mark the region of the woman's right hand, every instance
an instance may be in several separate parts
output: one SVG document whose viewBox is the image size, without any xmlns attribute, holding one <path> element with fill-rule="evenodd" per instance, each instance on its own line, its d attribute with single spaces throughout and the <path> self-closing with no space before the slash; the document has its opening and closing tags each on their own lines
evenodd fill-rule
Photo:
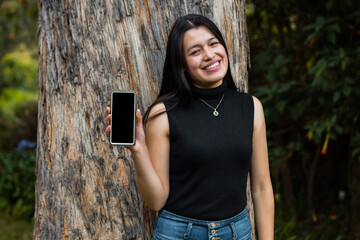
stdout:
<svg viewBox="0 0 360 240">
<path fill-rule="evenodd" d="M 145 136 L 142 119 L 142 115 L 139 109 L 137 109 L 136 114 L 136 118 L 135 122 L 136 126 L 135 131 L 135 144 L 132 146 L 126 146 L 126 148 L 127 148 L 133 152 L 140 151 L 141 151 L 146 144 L 145 141 Z M 111 125 L 111 112 L 110 107 L 107 107 L 106 110 L 107 117 L 106 118 L 106 127 L 105 131 L 107 136 L 110 137 Z"/>
<path fill-rule="evenodd" d="M 106 127 L 105 131 L 107 136 L 110 137 L 111 125 L 111 112 L 110 107 L 107 107 L 106 110 L 106 115 L 107 115 L 105 123 L 106 123 Z"/>
</svg>

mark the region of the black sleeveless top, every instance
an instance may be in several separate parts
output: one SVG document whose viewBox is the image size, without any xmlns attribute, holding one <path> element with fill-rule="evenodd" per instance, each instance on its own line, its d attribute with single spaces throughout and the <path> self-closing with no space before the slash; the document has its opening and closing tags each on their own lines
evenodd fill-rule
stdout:
<svg viewBox="0 0 360 240">
<path fill-rule="evenodd" d="M 221 86 L 209 89 L 202 89 L 192 86 L 193 99 L 189 105 L 179 106 L 167 112 L 170 130 L 170 193 L 164 209 L 173 213 L 186 217 L 203 220 L 222 220 L 233 216 L 241 212 L 246 206 L 246 186 L 252 151 L 252 140 L 254 116 L 254 103 L 251 95 L 229 89 L 224 80 Z M 212 108 L 217 106 L 224 93 L 224 98 L 217 110 L 219 113 L 218 117 L 213 115 L 213 110 L 198 98 L 205 100 Z M 165 102 L 165 107 L 169 110 L 170 104 Z"/>
</svg>

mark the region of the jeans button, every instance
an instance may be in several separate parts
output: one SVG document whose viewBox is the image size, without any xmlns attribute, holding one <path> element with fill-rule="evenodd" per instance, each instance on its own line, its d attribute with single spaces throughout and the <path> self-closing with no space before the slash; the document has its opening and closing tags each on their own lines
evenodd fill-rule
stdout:
<svg viewBox="0 0 360 240">
<path fill-rule="evenodd" d="M 214 222 L 213 222 L 210 224 L 212 228 L 215 228 L 217 224 Z"/>
</svg>

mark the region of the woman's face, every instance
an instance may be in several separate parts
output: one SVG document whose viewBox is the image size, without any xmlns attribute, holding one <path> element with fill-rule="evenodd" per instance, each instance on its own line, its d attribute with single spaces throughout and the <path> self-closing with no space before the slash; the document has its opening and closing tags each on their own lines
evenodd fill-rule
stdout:
<svg viewBox="0 0 360 240">
<path fill-rule="evenodd" d="M 211 88 L 219 86 L 222 84 L 222 80 L 226 74 L 228 67 L 228 58 L 224 47 L 214 35 L 212 32 L 205 27 L 201 26 L 200 27 L 191 29 L 184 33 L 183 44 L 184 54 L 186 66 L 186 70 L 190 77 L 192 78 L 194 86 L 201 88 Z"/>
</svg>

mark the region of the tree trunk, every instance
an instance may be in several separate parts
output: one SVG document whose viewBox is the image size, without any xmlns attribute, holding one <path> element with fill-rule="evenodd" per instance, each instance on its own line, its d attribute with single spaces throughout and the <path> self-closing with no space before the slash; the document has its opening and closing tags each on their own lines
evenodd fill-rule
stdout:
<svg viewBox="0 0 360 240">
<path fill-rule="evenodd" d="M 39 0 L 39 9 L 38 35 L 39 43 L 39 67 L 38 76 L 39 98 L 37 166 L 35 225 L 33 234 L 35 239 L 150 239 L 152 231 L 155 213 L 144 207 L 137 189 L 130 152 L 124 148 L 110 146 L 105 133 L 105 109 L 110 103 L 110 94 L 112 90 L 134 89 L 138 94 L 138 106 L 143 112 L 154 99 L 159 89 L 167 36 L 176 18 L 187 13 L 200 13 L 214 20 L 224 34 L 227 41 L 233 75 L 239 88 L 247 90 L 247 69 L 249 62 L 249 50 L 245 14 L 245 0 L 232 1 L 156 0 L 97 0 L 91 1 Z M 252 201 L 249 200 L 250 216 L 252 216 Z"/>
</svg>

